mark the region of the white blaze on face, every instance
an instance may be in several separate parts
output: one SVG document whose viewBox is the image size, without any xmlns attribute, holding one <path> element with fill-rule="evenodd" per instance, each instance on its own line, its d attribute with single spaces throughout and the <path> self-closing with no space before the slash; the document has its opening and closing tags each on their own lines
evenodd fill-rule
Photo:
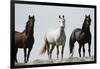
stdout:
<svg viewBox="0 0 100 69">
<path fill-rule="evenodd" d="M 63 25 L 62 20 L 60 17 L 59 24 L 60 22 L 60 27 L 64 26 Z"/>
<path fill-rule="evenodd" d="M 65 28 L 65 18 L 63 18 L 63 24 Z"/>
<path fill-rule="evenodd" d="M 58 21 L 60 22 L 60 26 L 63 27 L 64 25 L 63 24 L 63 20 L 61 19 Z"/>
</svg>

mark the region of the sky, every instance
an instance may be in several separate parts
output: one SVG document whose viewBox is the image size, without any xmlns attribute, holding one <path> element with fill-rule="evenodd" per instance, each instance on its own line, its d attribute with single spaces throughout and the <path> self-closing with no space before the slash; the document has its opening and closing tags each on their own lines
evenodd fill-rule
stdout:
<svg viewBox="0 0 100 69">
<path fill-rule="evenodd" d="M 78 28 L 82 28 L 83 20 L 84 22 L 85 15 L 89 15 L 89 13 L 92 20 L 90 28 L 90 30 L 92 34 L 91 51 L 91 55 L 94 56 L 94 9 L 92 8 L 70 7 L 51 6 L 43 5 L 21 4 L 15 4 L 15 30 L 21 32 L 25 29 L 26 22 L 28 21 L 28 17 L 29 15 L 32 16 L 34 15 L 35 17 L 34 34 L 35 42 L 33 45 L 32 51 L 31 51 L 29 59 L 29 62 L 31 62 L 37 59 L 48 59 L 47 53 L 46 53 L 42 55 L 40 55 L 40 51 L 44 44 L 44 37 L 46 32 L 50 29 L 58 29 L 60 27 L 59 18 L 58 16 L 60 15 L 64 15 L 65 17 L 66 22 L 65 23 L 66 27 L 65 25 L 66 42 L 64 50 L 64 58 L 68 58 L 69 56 L 69 39 L 71 34 L 74 29 Z M 23 49 L 18 49 L 18 54 L 17 56 L 18 62 L 24 62 L 24 56 Z M 77 57 L 79 57 L 78 51 L 78 47 L 79 47 L 78 43 L 76 41 L 74 48 L 74 55 L 72 56 Z M 56 54 L 57 52 L 56 47 L 53 51 L 52 56 L 53 59 L 56 59 Z M 85 46 L 86 54 L 84 55 L 88 56 L 88 44 L 86 44 Z M 59 47 L 60 51 L 59 57 L 61 60 L 61 47 Z"/>
</svg>

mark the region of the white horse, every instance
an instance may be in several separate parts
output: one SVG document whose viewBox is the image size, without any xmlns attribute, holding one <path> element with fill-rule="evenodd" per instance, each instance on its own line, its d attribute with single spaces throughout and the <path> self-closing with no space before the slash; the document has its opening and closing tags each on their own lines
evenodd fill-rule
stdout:
<svg viewBox="0 0 100 69">
<path fill-rule="evenodd" d="M 65 32 L 64 29 L 65 29 L 65 18 L 64 18 L 64 15 L 63 16 L 59 16 L 60 21 L 59 19 L 60 27 L 58 29 L 55 29 L 55 30 L 50 30 L 48 32 L 47 31 L 45 36 L 45 44 L 44 47 L 42 48 L 42 50 L 41 50 L 41 54 L 45 53 L 47 49 L 48 56 L 50 59 L 52 58 L 52 52 L 54 48 L 56 46 L 57 49 L 57 59 L 59 59 L 58 55 L 59 56 L 59 46 L 62 46 L 61 57 L 63 59 L 63 52 L 64 52 L 65 41 L 66 42 L 66 36 L 65 36 Z M 50 45 L 51 45 L 51 49 L 50 49 Z M 50 49 L 50 50 L 49 49 Z"/>
</svg>

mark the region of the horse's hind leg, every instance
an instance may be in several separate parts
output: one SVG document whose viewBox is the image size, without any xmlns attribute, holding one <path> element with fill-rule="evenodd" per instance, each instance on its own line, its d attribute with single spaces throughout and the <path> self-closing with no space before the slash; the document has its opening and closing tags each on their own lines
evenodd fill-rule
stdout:
<svg viewBox="0 0 100 69">
<path fill-rule="evenodd" d="M 51 49 L 50 50 L 50 59 L 52 59 L 52 52 L 55 46 L 56 45 L 52 45 Z"/>
<path fill-rule="evenodd" d="M 27 54 L 26 51 L 28 49 L 24 48 L 24 62 L 26 63 L 27 62 L 26 59 Z"/>
<path fill-rule="evenodd" d="M 46 48 L 47 48 L 47 53 L 49 58 L 50 58 L 49 51 L 49 43 Z"/>
<path fill-rule="evenodd" d="M 79 55 L 81 58 L 81 44 L 79 44 Z"/>
<path fill-rule="evenodd" d="M 28 50 L 27 61 L 28 63 L 30 53 L 32 49 L 33 48 L 29 48 Z"/>
</svg>

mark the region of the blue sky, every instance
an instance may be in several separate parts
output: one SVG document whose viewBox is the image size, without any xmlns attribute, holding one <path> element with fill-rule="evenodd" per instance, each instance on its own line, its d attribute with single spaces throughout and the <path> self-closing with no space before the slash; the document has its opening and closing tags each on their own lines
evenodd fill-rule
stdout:
<svg viewBox="0 0 100 69">
<path fill-rule="evenodd" d="M 72 32 L 75 28 L 81 28 L 84 20 L 85 14 L 90 14 L 92 20 L 90 28 L 90 30 L 92 34 L 91 54 L 94 55 L 94 9 L 92 8 L 85 8 L 69 7 L 63 7 L 53 6 L 37 5 L 21 4 L 15 4 L 15 30 L 21 32 L 25 29 L 25 25 L 28 19 L 28 16 L 31 15 L 31 16 L 33 15 L 35 16 L 35 20 L 34 31 L 35 42 L 32 49 L 30 56 L 30 60 L 29 61 L 31 62 L 36 59 L 48 59 L 47 53 L 43 54 L 45 55 L 40 55 L 40 50 L 43 46 L 44 42 L 44 37 L 45 33 L 49 30 L 47 29 L 56 29 L 60 27 L 60 23 L 58 22 L 59 20 L 58 16 L 60 15 L 64 15 L 65 17 L 66 23 L 65 21 L 66 25 L 65 30 L 66 38 L 66 42 L 64 52 L 64 58 L 68 58 L 69 56 L 69 39 Z M 17 57 L 19 62 L 23 62 L 23 49 L 19 49 L 18 51 L 18 55 Z M 74 54 L 74 56 L 79 56 L 78 51 L 78 43 L 75 43 Z M 53 52 L 53 56 L 52 54 L 53 59 L 56 59 L 56 47 Z M 88 46 L 86 43 L 85 47 L 86 51 L 86 56 L 88 56 Z M 59 48 L 61 52 L 61 47 Z M 61 57 L 61 56 L 62 55 L 58 56 Z"/>
</svg>

